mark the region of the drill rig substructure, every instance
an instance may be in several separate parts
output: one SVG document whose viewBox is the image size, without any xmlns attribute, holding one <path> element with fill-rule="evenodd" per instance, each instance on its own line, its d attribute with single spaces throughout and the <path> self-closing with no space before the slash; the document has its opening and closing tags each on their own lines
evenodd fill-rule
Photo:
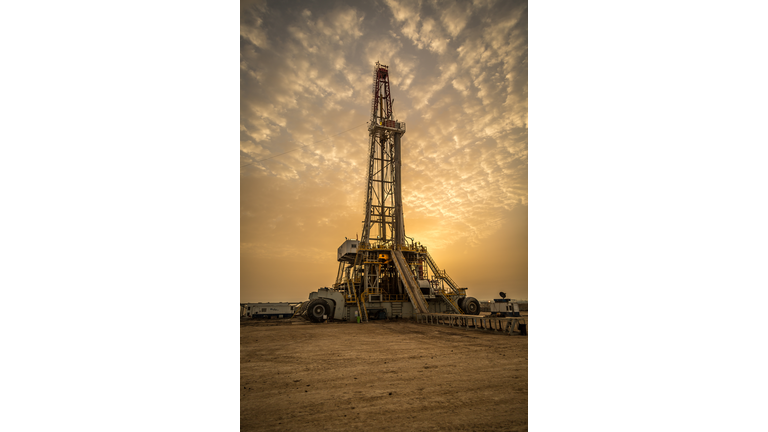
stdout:
<svg viewBox="0 0 768 432">
<path fill-rule="evenodd" d="M 323 315 L 337 319 L 354 320 L 356 314 L 364 323 L 368 318 L 399 317 L 413 317 L 417 313 L 443 313 L 447 312 L 479 314 L 479 303 L 474 298 L 466 297 L 466 288 L 459 288 L 445 271 L 441 271 L 425 247 L 405 235 L 401 187 L 402 154 L 401 145 L 406 125 L 394 119 L 388 67 L 377 62 L 373 74 L 371 120 L 369 126 L 369 157 L 366 198 L 362 235 L 359 240 L 347 240 L 339 247 L 337 255 L 339 266 L 333 288 L 324 288 L 312 294 L 306 311 L 311 321 L 322 321 Z"/>
</svg>

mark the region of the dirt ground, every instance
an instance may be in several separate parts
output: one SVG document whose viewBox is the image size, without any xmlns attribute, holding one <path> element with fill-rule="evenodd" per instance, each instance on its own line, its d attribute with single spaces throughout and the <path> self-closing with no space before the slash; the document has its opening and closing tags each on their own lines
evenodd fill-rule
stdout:
<svg viewBox="0 0 768 432">
<path fill-rule="evenodd" d="M 527 431 L 528 385 L 527 336 L 510 336 L 421 324 L 410 320 L 394 321 L 373 321 L 365 324 L 347 323 L 314 324 L 295 320 L 252 321 L 241 323 L 241 419 L 241 431 L 279 430 L 298 431 Z"/>
</svg>

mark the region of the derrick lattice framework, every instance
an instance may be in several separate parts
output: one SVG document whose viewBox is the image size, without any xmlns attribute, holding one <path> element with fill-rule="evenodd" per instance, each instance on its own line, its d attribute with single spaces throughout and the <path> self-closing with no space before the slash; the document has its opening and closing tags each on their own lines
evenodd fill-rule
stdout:
<svg viewBox="0 0 768 432">
<path fill-rule="evenodd" d="M 371 120 L 369 126 L 369 165 L 368 170 L 365 220 L 363 226 L 361 241 L 379 247 L 398 248 L 402 246 L 405 240 L 401 188 L 401 140 L 405 130 L 405 124 L 394 120 L 388 67 L 377 62 L 373 75 Z"/>
<path fill-rule="evenodd" d="M 479 302 L 466 296 L 466 288 L 460 288 L 435 262 L 425 247 L 406 235 L 403 215 L 401 174 L 402 166 L 401 140 L 406 130 L 406 124 L 395 119 L 391 94 L 388 67 L 377 62 L 374 68 L 372 88 L 371 117 L 369 125 L 369 148 L 365 214 L 361 239 L 347 239 L 338 250 L 337 257 L 339 265 L 333 290 L 343 294 L 345 303 L 355 309 L 363 322 L 368 320 L 369 308 L 379 315 L 400 316 L 406 311 L 401 304 L 410 301 L 413 313 L 427 313 L 431 310 L 438 312 L 447 310 L 463 314 L 466 301 L 469 314 L 479 310 Z M 321 319 L 324 305 L 317 305 L 316 319 Z"/>
</svg>

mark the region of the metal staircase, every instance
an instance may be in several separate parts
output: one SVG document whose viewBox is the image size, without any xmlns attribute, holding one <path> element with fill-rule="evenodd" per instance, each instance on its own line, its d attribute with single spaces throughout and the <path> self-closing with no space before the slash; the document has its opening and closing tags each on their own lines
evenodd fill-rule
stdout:
<svg viewBox="0 0 768 432">
<path fill-rule="evenodd" d="M 440 295 L 440 297 L 448 303 L 454 310 L 456 312 L 459 314 L 463 314 L 463 312 L 450 296 L 451 295 L 446 295 L 446 293 L 442 290 L 436 290 L 436 293 Z"/>
<path fill-rule="evenodd" d="M 455 295 L 460 295 L 459 288 L 457 284 L 451 279 L 445 271 L 441 271 L 434 260 L 425 248 L 422 253 L 432 271 L 434 276 L 445 281 L 446 283 Z"/>
<path fill-rule="evenodd" d="M 393 261 L 397 269 L 397 271 L 409 295 L 411 301 L 418 313 L 428 313 L 428 306 L 425 299 L 424 299 L 415 277 L 407 263 L 401 251 L 397 249 L 393 249 L 392 252 Z"/>
<path fill-rule="evenodd" d="M 291 318 L 293 318 L 301 316 L 306 310 L 307 304 L 308 306 L 309 301 L 305 301 L 300 304 L 294 309 L 294 313 Z"/>
<path fill-rule="evenodd" d="M 391 305 L 391 317 L 402 317 L 403 311 L 403 303 L 398 301 L 399 302 L 392 302 Z"/>
</svg>

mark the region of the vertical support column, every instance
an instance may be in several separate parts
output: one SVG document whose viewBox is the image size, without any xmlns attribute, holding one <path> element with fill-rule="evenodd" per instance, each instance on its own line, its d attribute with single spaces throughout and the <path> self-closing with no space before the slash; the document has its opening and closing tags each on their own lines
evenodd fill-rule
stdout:
<svg viewBox="0 0 768 432">
<path fill-rule="evenodd" d="M 386 180 L 387 182 L 386 173 L 386 148 L 388 140 L 386 135 L 383 131 L 379 136 L 380 144 L 379 146 L 380 150 L 379 158 L 380 158 L 378 171 L 380 184 L 379 209 L 380 214 L 379 215 L 380 220 L 379 227 L 380 235 L 382 243 L 386 243 L 388 237 L 387 233 L 386 210 Z"/>
<path fill-rule="evenodd" d="M 366 198 L 366 210 L 365 219 L 361 235 L 361 242 L 366 245 L 369 242 L 372 217 L 373 193 L 373 183 L 374 169 L 376 154 L 375 152 L 376 148 L 376 138 L 374 133 L 372 130 L 369 135 L 370 144 L 369 145 L 369 163 Z"/>
<path fill-rule="evenodd" d="M 402 166 L 401 161 L 401 142 L 402 132 L 394 132 L 394 171 L 395 175 L 394 182 L 395 208 L 395 224 L 394 228 L 395 232 L 395 238 L 394 240 L 397 247 L 401 246 L 405 243 L 404 238 L 404 227 L 402 203 L 401 182 L 401 170 Z"/>
</svg>

